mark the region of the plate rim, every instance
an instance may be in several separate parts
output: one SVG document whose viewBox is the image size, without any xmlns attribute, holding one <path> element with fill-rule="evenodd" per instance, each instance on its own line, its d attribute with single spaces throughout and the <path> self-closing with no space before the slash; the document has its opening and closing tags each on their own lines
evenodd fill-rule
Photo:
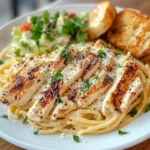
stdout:
<svg viewBox="0 0 150 150">
<path fill-rule="evenodd" d="M 1 27 L 0 28 L 0 32 L 5 28 L 15 22 L 23 18 L 24 17 L 26 17 L 30 15 L 35 14 L 42 11 L 47 10 L 54 9 L 54 7 L 57 9 L 63 7 L 63 8 L 66 7 L 70 7 L 68 6 L 75 7 L 84 7 L 88 6 L 93 7 L 95 6 L 95 3 L 87 3 L 83 4 L 73 4 L 57 5 L 50 5 L 48 6 L 26 14 L 19 17 L 10 21 Z M 46 149 L 48 148 L 43 148 L 40 146 L 39 146 L 28 144 L 24 142 L 18 140 L 13 137 L 8 135 L 1 131 L 0 132 L 0 137 L 8 142 L 10 142 L 12 144 L 22 148 L 35 150 L 56 150 L 52 148 Z M 125 149 L 131 147 L 140 143 L 148 139 L 149 137 L 150 139 L 150 131 L 145 134 L 146 135 L 141 136 L 138 138 L 126 143 L 116 146 L 112 147 L 112 149 Z M 122 9 L 123 11 L 123 8 L 118 6 L 115 6 L 117 10 L 121 11 Z"/>
</svg>

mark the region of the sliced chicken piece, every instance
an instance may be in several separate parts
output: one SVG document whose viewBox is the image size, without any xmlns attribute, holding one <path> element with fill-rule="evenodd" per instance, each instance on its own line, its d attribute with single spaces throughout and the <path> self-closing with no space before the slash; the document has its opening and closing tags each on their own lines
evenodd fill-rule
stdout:
<svg viewBox="0 0 150 150">
<path fill-rule="evenodd" d="M 110 114 L 115 112 L 116 111 L 120 111 L 120 106 L 125 93 L 126 93 L 130 85 L 135 78 L 136 76 L 136 74 L 138 67 L 136 63 L 132 61 L 129 61 L 124 65 L 122 74 L 118 77 L 117 78 L 117 79 L 113 85 L 112 87 L 107 94 L 105 99 L 104 100 L 102 107 L 102 112 L 105 116 L 109 116 Z"/>
<path fill-rule="evenodd" d="M 80 107 L 85 107 L 93 103 L 96 98 L 97 100 L 98 96 L 99 96 L 105 92 L 108 87 L 112 84 L 113 80 L 112 76 L 110 74 L 115 67 L 115 62 L 114 58 L 111 58 L 107 63 L 103 70 L 102 70 L 100 75 L 99 75 L 97 80 L 95 80 L 95 81 L 83 95 L 83 96 L 79 98 L 78 103 Z"/>
<path fill-rule="evenodd" d="M 84 71 L 87 66 L 88 66 L 89 62 L 86 58 L 88 57 L 86 56 L 80 56 L 79 52 L 74 58 L 71 63 L 68 64 L 62 71 L 63 79 L 61 80 L 57 80 L 53 82 L 52 83 L 49 88 L 45 91 L 44 91 L 39 100 L 37 100 L 29 110 L 27 116 L 32 120 L 37 121 L 41 121 L 42 118 L 46 118 L 54 106 L 55 100 L 58 94 L 61 96 L 65 93 L 72 84 L 79 78 L 80 78 Z"/>
<path fill-rule="evenodd" d="M 18 72 L 16 73 L 12 79 L 12 81 L 9 86 L 10 87 L 5 87 L 3 92 L 3 96 L 1 96 L 0 101 L 2 101 L 4 103 L 10 104 L 18 106 L 21 106 L 25 104 L 32 98 L 33 94 L 37 92 L 37 91 L 43 84 L 47 79 L 47 73 L 49 69 L 51 74 L 52 73 L 54 73 L 61 68 L 64 67 L 64 62 L 66 58 L 65 58 L 61 56 L 60 57 L 61 49 L 58 49 L 49 54 L 40 56 L 39 58 L 35 57 L 28 58 L 20 63 L 20 68 Z M 70 56 L 75 56 L 73 55 L 77 52 L 73 51 L 75 50 L 67 49 L 70 54 Z"/>
<path fill-rule="evenodd" d="M 94 49 L 101 48 L 105 50 L 105 49 L 110 53 L 116 54 L 116 48 L 111 45 L 112 44 L 107 43 L 104 41 L 100 39 L 99 39 L 95 42 L 94 47 Z"/>
<path fill-rule="evenodd" d="M 64 64 L 66 64 L 65 62 L 66 58 L 63 56 L 61 56 L 61 53 L 62 51 L 65 51 L 66 55 L 69 55 L 70 56 L 70 60 L 68 62 L 76 55 L 77 51 L 75 51 L 72 49 L 68 47 L 64 50 L 63 49 L 62 47 L 62 49 L 54 50 L 50 55 L 50 56 L 45 59 L 45 56 L 44 58 L 42 57 L 41 59 L 46 62 L 50 62 L 49 65 L 49 70 L 54 73 L 57 72 L 57 71 L 65 66 Z"/>
<path fill-rule="evenodd" d="M 83 80 L 87 80 L 95 73 L 98 68 L 100 68 L 100 60 L 97 58 L 93 58 L 91 61 L 91 62 L 88 66 L 84 72 L 84 75 Z"/>
<path fill-rule="evenodd" d="M 139 77 L 135 78 L 135 79 L 129 87 L 128 90 L 125 95 L 122 101 L 122 103 L 120 107 L 121 111 L 123 112 L 127 111 L 125 110 L 128 109 L 130 104 L 133 102 L 142 91 L 143 90 L 142 83 Z"/>
<path fill-rule="evenodd" d="M 88 65 L 89 63 L 88 57 L 87 56 L 89 55 L 87 55 L 84 57 L 80 56 L 80 53 L 78 53 L 75 57 L 73 61 L 62 70 L 63 78 L 63 87 L 59 93 L 61 97 L 68 89 L 77 79 L 81 77 L 81 76 L 84 72 L 84 71 Z M 88 58 L 85 58 L 86 57 Z"/>
<path fill-rule="evenodd" d="M 82 80 L 79 80 L 71 86 L 69 90 L 65 95 L 65 96 L 62 97 L 62 103 L 58 104 L 57 105 L 52 113 L 51 117 L 52 119 L 53 120 L 54 120 L 61 117 L 66 114 L 76 109 L 77 109 L 77 104 L 73 101 L 77 101 L 77 99 L 81 96 L 81 92 Z M 100 66 L 100 59 L 99 59 L 95 57 L 91 59 L 90 63 L 84 72 L 83 76 L 83 80 L 84 79 L 88 80 L 96 71 Z"/>
<path fill-rule="evenodd" d="M 11 80 L 11 82 L 8 87 L 5 87 L 3 93 L 2 97 L 1 98 L 1 102 L 18 106 L 21 106 L 25 104 L 31 99 L 33 95 L 38 89 L 45 81 L 46 79 L 46 75 L 48 68 L 49 67 L 44 66 L 43 68 L 42 65 L 43 64 L 37 63 L 37 59 L 32 58 L 28 63 L 26 62 L 20 70 L 15 74 Z"/>
<path fill-rule="evenodd" d="M 64 102 L 57 104 L 57 105 L 54 110 L 51 116 L 52 121 L 53 120 L 57 120 L 55 119 L 62 117 L 66 114 L 72 111 L 77 109 L 77 104 L 72 101 L 69 101 L 67 97 L 63 97 L 62 100 Z"/>
<path fill-rule="evenodd" d="M 65 59 L 59 58 L 58 57 L 57 61 L 53 61 L 49 68 L 48 76 L 50 76 L 48 77 L 52 76 L 57 72 L 64 67 L 64 63 Z M 32 98 L 33 103 L 34 102 L 39 100 L 41 96 L 44 91 L 48 90 L 48 89 L 50 86 L 50 81 L 49 80 L 51 79 L 47 79 L 47 82 L 41 86 L 41 88 L 37 91 L 38 92 L 34 94 Z M 53 65 L 54 68 L 52 68 Z"/>
</svg>

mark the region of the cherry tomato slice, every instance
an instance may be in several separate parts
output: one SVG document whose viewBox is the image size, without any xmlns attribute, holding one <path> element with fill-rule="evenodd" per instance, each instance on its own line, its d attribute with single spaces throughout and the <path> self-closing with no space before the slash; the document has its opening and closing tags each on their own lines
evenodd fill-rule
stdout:
<svg viewBox="0 0 150 150">
<path fill-rule="evenodd" d="M 30 29 L 31 25 L 31 23 L 28 23 L 28 22 L 24 24 L 20 27 L 20 29 L 22 32 L 27 31 Z"/>
<path fill-rule="evenodd" d="M 73 13 L 68 13 L 67 16 L 69 18 L 71 18 L 75 16 L 77 14 Z"/>
</svg>

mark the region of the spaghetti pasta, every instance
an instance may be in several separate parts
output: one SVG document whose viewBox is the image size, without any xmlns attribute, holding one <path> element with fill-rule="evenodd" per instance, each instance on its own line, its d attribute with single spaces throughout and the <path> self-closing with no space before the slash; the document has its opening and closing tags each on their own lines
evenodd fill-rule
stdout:
<svg viewBox="0 0 150 150">
<path fill-rule="evenodd" d="M 29 119 L 27 121 L 29 124 L 35 128 L 40 128 L 39 133 L 42 134 L 49 134 L 57 132 L 77 133 L 80 134 L 98 134 L 108 132 L 117 128 L 120 128 L 125 125 L 131 122 L 144 111 L 146 105 L 150 102 L 150 98 L 148 93 L 150 93 L 150 79 L 149 66 L 147 62 L 147 64 L 143 64 L 143 63 L 137 60 L 135 60 L 139 66 L 139 70 L 138 75 L 144 84 L 143 85 L 144 90 L 143 91 L 134 102 L 133 102 L 125 113 L 119 113 L 119 112 L 113 115 L 108 117 L 104 117 L 101 111 L 97 109 L 98 110 L 95 110 L 87 108 L 89 107 L 76 110 L 66 115 L 61 119 L 53 120 L 49 120 L 50 116 L 40 122 L 35 122 Z M 9 83 L 9 80 L 16 71 L 12 72 L 11 65 L 18 62 L 22 59 L 21 58 L 17 58 L 12 56 L 13 57 L 9 57 L 5 64 L 0 66 L 0 82 L 1 88 L 3 87 L 4 83 Z M 21 107 L 9 105 L 8 107 L 8 111 L 9 115 L 16 119 L 24 118 L 27 117 L 27 113 L 33 102 L 28 102 L 26 105 Z M 134 116 L 136 117 L 131 117 L 129 113 L 135 106 L 137 110 L 137 114 Z M 1 56 L 7 54 L 7 49 L 5 49 L 1 54 Z M 131 57 L 127 56 L 126 60 L 127 60 Z"/>
</svg>

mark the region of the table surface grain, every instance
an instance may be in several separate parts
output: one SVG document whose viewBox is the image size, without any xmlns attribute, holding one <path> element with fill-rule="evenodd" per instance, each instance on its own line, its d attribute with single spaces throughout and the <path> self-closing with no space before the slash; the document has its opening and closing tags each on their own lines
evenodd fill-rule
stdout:
<svg viewBox="0 0 150 150">
<path fill-rule="evenodd" d="M 150 14 L 150 0 L 130 0 L 130 3 L 129 0 L 111 0 L 111 2 L 115 5 L 120 6 L 126 8 L 133 8 L 138 9 L 148 14 L 149 16 Z M 23 149 L 11 144 L 0 138 L 0 150 L 23 150 Z M 150 150 L 150 139 L 147 140 L 135 146 L 128 149 L 129 150 Z"/>
</svg>

